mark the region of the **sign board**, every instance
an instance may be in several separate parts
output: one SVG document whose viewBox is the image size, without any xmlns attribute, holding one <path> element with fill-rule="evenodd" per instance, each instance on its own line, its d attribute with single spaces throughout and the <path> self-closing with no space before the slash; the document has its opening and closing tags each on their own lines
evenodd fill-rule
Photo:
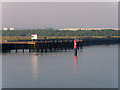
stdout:
<svg viewBox="0 0 120 90">
<path fill-rule="evenodd" d="M 31 39 L 37 39 L 37 34 L 32 34 L 31 37 L 32 35 Z"/>
</svg>

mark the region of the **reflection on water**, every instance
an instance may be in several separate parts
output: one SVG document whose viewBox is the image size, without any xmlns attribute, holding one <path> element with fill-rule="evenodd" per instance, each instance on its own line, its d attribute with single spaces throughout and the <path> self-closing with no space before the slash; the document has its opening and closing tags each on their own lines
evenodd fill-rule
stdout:
<svg viewBox="0 0 120 90">
<path fill-rule="evenodd" d="M 76 75 L 77 73 L 77 57 L 78 56 L 74 55 L 74 71 Z"/>
<path fill-rule="evenodd" d="M 34 52 L 31 56 L 32 62 L 31 61 L 32 67 L 31 71 L 32 70 L 33 77 L 36 79 L 37 79 L 38 71 L 38 55 L 35 53 Z"/>
</svg>

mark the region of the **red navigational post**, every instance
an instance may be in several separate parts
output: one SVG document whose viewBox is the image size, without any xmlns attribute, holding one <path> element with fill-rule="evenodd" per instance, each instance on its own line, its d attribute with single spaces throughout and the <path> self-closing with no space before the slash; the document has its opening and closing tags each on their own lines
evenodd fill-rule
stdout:
<svg viewBox="0 0 120 90">
<path fill-rule="evenodd" d="M 78 41 L 74 40 L 74 55 L 77 56 L 77 42 Z"/>
</svg>

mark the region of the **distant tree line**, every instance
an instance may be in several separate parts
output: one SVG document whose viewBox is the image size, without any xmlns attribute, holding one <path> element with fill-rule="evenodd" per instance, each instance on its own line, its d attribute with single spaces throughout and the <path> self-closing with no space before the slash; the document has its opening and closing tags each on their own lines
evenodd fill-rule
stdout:
<svg viewBox="0 0 120 90">
<path fill-rule="evenodd" d="M 118 31 L 116 30 L 110 30 L 112 29 L 108 30 L 92 30 L 88 31 L 88 30 L 85 31 L 81 30 L 75 31 L 71 31 L 65 30 L 67 31 L 53 30 L 42 29 L 39 29 L 35 30 L 20 30 L 8 31 L 10 30 L 6 31 L 2 31 L 2 36 L 31 36 L 31 34 L 37 34 L 39 36 L 118 36 Z"/>
</svg>

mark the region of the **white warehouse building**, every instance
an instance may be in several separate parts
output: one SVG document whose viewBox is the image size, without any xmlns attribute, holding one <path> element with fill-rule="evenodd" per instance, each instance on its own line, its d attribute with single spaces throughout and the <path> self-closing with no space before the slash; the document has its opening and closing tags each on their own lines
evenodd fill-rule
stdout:
<svg viewBox="0 0 120 90">
<path fill-rule="evenodd" d="M 8 30 L 8 28 L 3 28 L 3 30 Z"/>
<path fill-rule="evenodd" d="M 16 30 L 14 28 L 10 28 L 9 30 Z"/>
</svg>

